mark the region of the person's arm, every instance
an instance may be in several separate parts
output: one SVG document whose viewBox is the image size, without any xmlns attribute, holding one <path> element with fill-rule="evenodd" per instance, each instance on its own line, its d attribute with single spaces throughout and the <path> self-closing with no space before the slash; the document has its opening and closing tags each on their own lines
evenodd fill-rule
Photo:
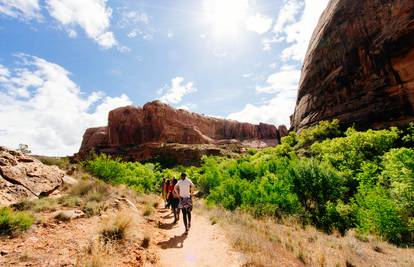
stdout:
<svg viewBox="0 0 414 267">
<path fill-rule="evenodd" d="M 190 182 L 190 191 L 191 197 L 194 193 L 195 191 L 195 186 L 191 180 L 189 180 Z"/>
<path fill-rule="evenodd" d="M 181 198 L 179 192 L 179 188 L 178 183 L 177 183 L 174 188 L 174 190 L 176 194 L 179 198 Z"/>
</svg>

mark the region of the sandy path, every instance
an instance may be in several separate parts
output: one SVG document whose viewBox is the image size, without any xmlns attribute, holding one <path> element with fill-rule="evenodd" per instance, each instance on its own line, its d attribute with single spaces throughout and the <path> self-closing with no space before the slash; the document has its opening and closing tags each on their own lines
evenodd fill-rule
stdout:
<svg viewBox="0 0 414 267">
<path fill-rule="evenodd" d="M 161 240 L 158 242 L 160 259 L 160 265 L 165 267 L 172 266 L 184 266 L 182 267 L 191 266 L 227 266 L 225 267 L 241 266 L 242 259 L 241 255 L 231 249 L 229 243 L 220 227 L 216 225 L 212 225 L 208 218 L 195 211 L 192 212 L 192 226 L 187 236 L 184 233 L 185 229 L 181 218 L 177 224 L 172 224 L 174 218 L 168 209 L 159 209 L 158 212 L 161 218 Z"/>
</svg>

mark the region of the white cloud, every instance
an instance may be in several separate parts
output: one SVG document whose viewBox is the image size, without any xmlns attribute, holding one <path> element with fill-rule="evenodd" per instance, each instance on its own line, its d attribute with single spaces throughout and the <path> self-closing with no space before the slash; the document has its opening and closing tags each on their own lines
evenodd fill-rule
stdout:
<svg viewBox="0 0 414 267">
<path fill-rule="evenodd" d="M 77 32 L 73 29 L 67 29 L 67 32 L 70 38 L 76 38 L 77 36 Z"/>
<path fill-rule="evenodd" d="M 46 0 L 46 5 L 50 15 L 68 29 L 69 37 L 74 29 L 74 27 L 79 26 L 86 32 L 87 36 L 93 39 L 104 48 L 109 48 L 118 45 L 113 33 L 109 31 L 110 21 L 112 14 L 112 9 L 106 6 L 106 0 Z"/>
<path fill-rule="evenodd" d="M 297 88 L 300 77 L 301 72 L 297 69 L 281 69 L 280 71 L 273 74 L 268 77 L 267 82 L 268 85 L 264 87 L 258 87 L 256 90 L 261 93 L 280 93 L 284 91 L 294 91 L 295 94 Z"/>
<path fill-rule="evenodd" d="M 287 62 L 292 61 L 303 62 L 309 41 L 320 16 L 327 5 L 329 0 L 285 0 L 272 31 L 272 36 L 264 39 L 262 43 L 264 50 L 270 50 L 273 43 L 284 42 L 285 48 L 282 52 L 282 60 Z M 228 118 L 255 123 L 263 122 L 290 125 L 289 116 L 293 113 L 295 105 L 299 80 L 301 72 L 296 66 L 286 64 L 281 66 L 278 72 L 274 73 L 267 78 L 265 86 L 257 87 L 256 90 L 259 93 L 266 93 L 273 94 L 272 99 L 261 105 L 257 105 L 247 104 L 243 110 L 229 115 Z M 274 69 L 278 66 L 274 62 L 270 67 Z"/>
<path fill-rule="evenodd" d="M 287 103 L 285 98 L 276 97 L 271 99 L 270 101 L 262 105 L 257 105 L 247 104 L 244 109 L 239 112 L 234 113 L 230 114 L 227 118 L 243 122 L 256 123 L 254 124 L 263 123 L 267 123 L 277 125 L 285 124 L 283 125 L 289 125 L 289 117 L 291 114 L 294 107 L 295 97 L 291 98 Z"/>
<path fill-rule="evenodd" d="M 141 23 L 148 24 L 149 22 L 149 17 L 146 13 L 138 11 L 133 10 L 129 10 L 126 8 L 122 8 L 123 11 L 121 15 L 121 19 L 120 24 L 121 28 L 126 27 L 130 24 L 137 24 Z"/>
<path fill-rule="evenodd" d="M 296 100 L 297 87 L 300 77 L 300 70 L 291 65 L 283 65 L 279 71 L 269 76 L 266 81 L 267 86 L 255 88 L 258 93 L 264 93 L 273 94 L 272 99 L 261 105 L 257 105 L 247 104 L 244 109 L 239 112 L 233 113 L 228 116 L 228 118 L 251 123 L 258 123 L 262 122 L 280 125 L 280 124 L 289 125 L 289 117 L 293 112 Z"/>
<path fill-rule="evenodd" d="M 280 11 L 273 29 L 273 36 L 270 38 L 266 38 L 262 41 L 264 50 L 270 50 L 273 43 L 285 42 L 287 47 L 282 52 L 282 59 L 286 61 L 290 60 L 303 61 L 311 36 L 321 14 L 328 4 L 329 0 L 285 0 L 284 4 Z"/>
<path fill-rule="evenodd" d="M 118 8 L 120 11 L 120 19 L 117 25 L 122 29 L 128 30 L 127 37 L 130 38 L 142 37 L 145 40 L 152 40 L 155 31 L 150 25 L 150 17 L 144 12 L 135 10 L 131 10 L 126 7 Z"/>
<path fill-rule="evenodd" d="M 197 90 L 194 86 L 193 82 L 189 82 L 183 85 L 184 79 L 183 77 L 176 77 L 171 80 L 171 86 L 166 86 L 161 90 L 158 91 L 159 94 L 163 94 L 159 99 L 163 102 L 170 104 L 177 104 L 181 102 L 183 97 L 188 94 L 191 93 L 196 92 Z"/>
<path fill-rule="evenodd" d="M 284 30 L 286 25 L 291 24 L 295 22 L 298 15 L 303 8 L 304 3 L 303 0 L 285 0 L 283 6 L 279 12 L 279 14 L 276 22 L 273 29 L 273 32 L 278 33 L 282 33 Z"/>
<path fill-rule="evenodd" d="M 271 18 L 258 13 L 254 16 L 249 17 L 246 21 L 246 30 L 254 32 L 261 34 L 265 33 L 269 31 L 272 25 L 272 18 Z"/>
<path fill-rule="evenodd" d="M 62 67 L 41 58 L 25 55 L 20 55 L 20 67 L 8 71 L 8 75 L 4 75 L 4 67 L 0 68 L 0 77 L 5 78 L 0 80 L 0 134 L 0 144 L 15 148 L 20 143 L 27 143 L 34 153 L 48 155 L 69 155 L 78 151 L 85 128 L 106 125 L 108 112 L 117 107 L 131 104 L 129 98 L 123 94 L 117 97 L 110 97 L 99 91 L 86 95 L 69 77 L 70 73 Z M 27 92 L 22 94 L 18 91 Z"/>
<path fill-rule="evenodd" d="M 289 25 L 285 27 L 286 41 L 292 44 L 288 47 L 282 51 L 282 59 L 286 61 L 292 59 L 298 61 L 303 61 L 307 50 L 307 48 L 313 32 L 318 22 L 320 16 L 328 4 L 329 0 L 317 0 L 318 4 L 315 4 L 315 0 L 305 0 L 305 7 L 302 15 L 296 23 Z"/>
<path fill-rule="evenodd" d="M 37 0 L 0 0 L 0 13 L 5 15 L 24 20 L 30 20 L 35 19 L 39 20 L 42 16 L 41 15 L 39 1 Z"/>
</svg>

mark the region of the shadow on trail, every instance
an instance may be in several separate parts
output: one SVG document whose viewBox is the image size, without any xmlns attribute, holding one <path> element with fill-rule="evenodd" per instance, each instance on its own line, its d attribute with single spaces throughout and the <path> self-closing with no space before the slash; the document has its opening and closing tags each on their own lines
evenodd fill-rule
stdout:
<svg viewBox="0 0 414 267">
<path fill-rule="evenodd" d="M 169 212 L 169 210 L 164 208 L 162 209 L 158 209 L 159 214 L 160 213 L 164 213 Z"/>
<path fill-rule="evenodd" d="M 160 223 L 159 226 L 160 229 L 168 230 L 172 230 L 171 229 L 178 224 L 176 223 L 170 222 L 172 223 Z"/>
<path fill-rule="evenodd" d="M 185 239 L 187 238 L 187 234 L 183 233 L 185 234 L 183 234 L 179 236 L 176 235 L 176 236 L 170 238 L 169 240 L 160 242 L 156 244 L 159 246 L 163 249 L 176 248 L 183 248 L 183 244 Z"/>
<path fill-rule="evenodd" d="M 163 216 L 161 217 L 164 219 L 173 218 L 174 215 L 171 213 Z"/>
</svg>

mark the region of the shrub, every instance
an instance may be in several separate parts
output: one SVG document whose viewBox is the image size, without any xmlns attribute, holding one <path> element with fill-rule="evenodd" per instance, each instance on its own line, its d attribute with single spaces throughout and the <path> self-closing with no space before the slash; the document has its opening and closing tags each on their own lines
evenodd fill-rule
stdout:
<svg viewBox="0 0 414 267">
<path fill-rule="evenodd" d="M 357 212 L 357 222 L 359 231 L 363 233 L 370 233 L 380 235 L 395 243 L 401 243 L 403 237 L 407 232 L 407 228 L 404 223 L 397 206 L 391 198 L 386 190 L 380 186 L 377 186 L 365 192 L 361 192 L 355 197 L 358 205 Z"/>
<path fill-rule="evenodd" d="M 4 208 L 0 208 L 0 235 L 10 235 L 18 232 L 27 230 L 33 224 L 35 220 L 33 216 L 29 213 L 24 211 L 14 211 L 10 208 Z"/>
<path fill-rule="evenodd" d="M 67 157 L 55 157 L 41 156 L 36 157 L 44 164 L 47 165 L 52 165 L 57 166 L 61 169 L 66 170 L 68 170 L 70 166 L 70 159 Z"/>
<path fill-rule="evenodd" d="M 86 162 L 85 167 L 93 174 L 105 181 L 117 184 L 126 184 L 138 192 L 154 192 L 158 189 L 159 181 L 160 180 L 155 169 L 156 165 L 149 163 L 144 165 L 138 162 L 123 162 L 119 159 L 113 159 L 103 154 Z"/>
<path fill-rule="evenodd" d="M 337 199 L 343 199 L 347 189 L 344 185 L 344 180 L 330 164 L 313 159 L 305 159 L 294 161 L 291 162 L 288 171 L 288 180 L 292 185 L 292 190 L 297 196 L 303 207 L 308 213 L 313 221 L 321 226 L 328 227 L 321 222 L 323 222 L 322 218 L 325 214 L 327 201 L 336 202 Z"/>
<path fill-rule="evenodd" d="M 101 225 L 100 235 L 103 241 L 107 242 L 125 239 L 129 233 L 132 229 L 133 225 L 133 219 L 130 214 L 124 211 L 122 211 L 111 215 L 107 220 L 103 222 L 102 227 Z"/>
<path fill-rule="evenodd" d="M 393 149 L 385 154 L 383 157 L 383 170 L 381 173 L 381 183 L 390 189 L 391 196 L 397 203 L 400 209 L 405 211 L 406 215 L 414 218 L 414 150 L 406 148 L 401 148 L 397 149 Z"/>
<path fill-rule="evenodd" d="M 82 209 L 83 212 L 89 217 L 100 214 L 100 212 L 102 208 L 102 204 L 96 201 L 88 201 L 90 202 L 86 202 Z"/>
<path fill-rule="evenodd" d="M 309 146 L 315 142 L 333 138 L 341 136 L 342 132 L 340 130 L 339 120 L 335 119 L 331 121 L 321 121 L 316 125 L 310 128 L 304 129 L 297 136 L 296 141 L 297 139 L 296 145 L 295 143 L 296 148 L 303 148 Z"/>
</svg>

